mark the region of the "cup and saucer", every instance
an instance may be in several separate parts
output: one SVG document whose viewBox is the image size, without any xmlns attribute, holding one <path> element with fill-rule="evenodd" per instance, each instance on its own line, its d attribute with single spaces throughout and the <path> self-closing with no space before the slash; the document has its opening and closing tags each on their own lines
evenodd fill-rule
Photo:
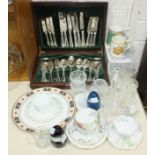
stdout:
<svg viewBox="0 0 155 155">
<path fill-rule="evenodd" d="M 90 108 L 85 108 L 78 111 L 75 116 L 68 124 L 66 128 L 66 133 L 71 143 L 78 147 L 79 148 L 87 149 L 94 148 L 104 143 L 107 137 L 108 131 L 107 127 L 102 123 L 100 123 L 100 118 L 99 120 L 98 112 Z"/>
<path fill-rule="evenodd" d="M 120 115 L 109 125 L 108 138 L 109 142 L 115 147 L 121 149 L 126 149 L 130 150 L 131 149 L 135 149 L 141 141 L 143 136 L 142 132 L 139 126 L 139 125 L 135 119 L 136 118 L 134 118 L 130 116 Z"/>
</svg>

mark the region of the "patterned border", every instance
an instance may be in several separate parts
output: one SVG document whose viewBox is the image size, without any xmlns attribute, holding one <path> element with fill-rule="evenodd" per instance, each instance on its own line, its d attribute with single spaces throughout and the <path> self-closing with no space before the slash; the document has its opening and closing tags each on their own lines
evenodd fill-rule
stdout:
<svg viewBox="0 0 155 155">
<path fill-rule="evenodd" d="M 35 132 L 35 129 L 32 128 L 23 122 L 20 117 L 20 112 L 21 108 L 24 104 L 27 99 L 32 95 L 33 95 L 37 93 L 48 91 L 50 91 L 52 93 L 57 93 L 63 95 L 68 103 L 69 107 L 68 112 L 69 116 L 72 117 L 75 111 L 75 106 L 73 97 L 68 93 L 61 89 L 56 88 L 52 87 L 42 87 L 44 88 L 40 88 L 32 90 L 23 95 L 22 97 L 17 100 L 12 109 L 12 118 L 16 126 L 23 131 L 26 132 L 30 133 Z M 62 127 L 65 127 L 68 122 L 70 118 L 68 118 L 58 124 L 59 125 Z"/>
</svg>

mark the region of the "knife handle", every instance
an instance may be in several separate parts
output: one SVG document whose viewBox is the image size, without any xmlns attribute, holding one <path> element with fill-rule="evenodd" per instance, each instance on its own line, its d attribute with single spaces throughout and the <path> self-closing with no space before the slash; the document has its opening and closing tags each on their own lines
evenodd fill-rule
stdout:
<svg viewBox="0 0 155 155">
<path fill-rule="evenodd" d="M 81 43 L 80 34 L 79 29 L 77 32 L 78 44 L 80 47 Z"/>
<path fill-rule="evenodd" d="M 90 38 L 90 32 L 88 32 L 86 43 L 86 46 L 89 46 Z"/>
<path fill-rule="evenodd" d="M 46 32 L 44 32 L 46 36 L 47 45 L 50 46 L 50 41 L 48 35 L 48 33 Z"/>
<path fill-rule="evenodd" d="M 81 31 L 82 37 L 82 47 L 86 46 L 85 45 L 85 35 L 83 30 Z"/>
<path fill-rule="evenodd" d="M 78 47 L 77 36 L 76 35 L 76 31 L 73 31 L 74 37 L 74 41 L 75 47 Z"/>
<path fill-rule="evenodd" d="M 61 32 L 61 47 L 64 47 L 64 39 L 63 32 Z"/>
<path fill-rule="evenodd" d="M 73 46 L 72 33 L 71 29 L 70 31 L 69 29 L 69 43 L 70 47 L 74 47 Z"/>
</svg>

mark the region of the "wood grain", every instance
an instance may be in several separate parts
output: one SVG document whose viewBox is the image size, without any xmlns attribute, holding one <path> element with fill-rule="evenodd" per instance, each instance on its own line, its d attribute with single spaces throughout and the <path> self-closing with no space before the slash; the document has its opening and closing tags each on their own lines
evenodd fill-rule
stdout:
<svg viewBox="0 0 155 155">
<path fill-rule="evenodd" d="M 12 4 L 8 6 L 8 13 L 10 16 L 15 14 L 15 12 L 14 5 Z"/>
<path fill-rule="evenodd" d="M 8 19 L 8 41 L 17 45 L 20 49 L 21 51 L 21 45 L 19 37 L 19 32 L 18 31 L 17 24 L 15 16 L 9 16 Z"/>
<path fill-rule="evenodd" d="M 17 68 L 19 69 L 17 69 L 9 75 L 8 80 L 11 81 L 28 81 L 29 79 L 26 67 L 24 63 L 19 67 Z"/>
<path fill-rule="evenodd" d="M 19 38 L 21 42 L 21 45 L 23 53 L 26 66 L 28 72 L 29 78 L 31 78 L 34 64 L 36 58 L 38 54 L 38 49 L 36 41 L 35 31 L 33 21 L 32 11 L 31 4 L 31 0 L 14 0 L 14 5 L 16 13 L 17 26 L 19 31 Z"/>
</svg>

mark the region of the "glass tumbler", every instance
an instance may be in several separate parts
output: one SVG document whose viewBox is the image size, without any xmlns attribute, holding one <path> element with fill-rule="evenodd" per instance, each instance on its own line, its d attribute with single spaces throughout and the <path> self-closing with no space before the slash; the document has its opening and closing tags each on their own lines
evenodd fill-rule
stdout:
<svg viewBox="0 0 155 155">
<path fill-rule="evenodd" d="M 35 133 L 32 133 L 32 137 L 35 144 L 40 148 L 45 148 L 51 145 L 50 139 L 50 135 L 48 130 L 43 127 L 39 127 L 39 129 L 37 129 Z"/>
<path fill-rule="evenodd" d="M 107 91 L 109 87 L 107 82 L 103 79 L 96 79 L 93 83 L 91 89 L 92 89 L 96 90 L 99 94 L 100 98 L 101 96 L 102 98 Z"/>
<path fill-rule="evenodd" d="M 77 70 L 70 73 L 70 86 L 73 92 L 76 93 L 80 93 L 85 91 L 86 89 L 86 82 L 87 76 L 85 72 L 83 71 Z"/>
</svg>

